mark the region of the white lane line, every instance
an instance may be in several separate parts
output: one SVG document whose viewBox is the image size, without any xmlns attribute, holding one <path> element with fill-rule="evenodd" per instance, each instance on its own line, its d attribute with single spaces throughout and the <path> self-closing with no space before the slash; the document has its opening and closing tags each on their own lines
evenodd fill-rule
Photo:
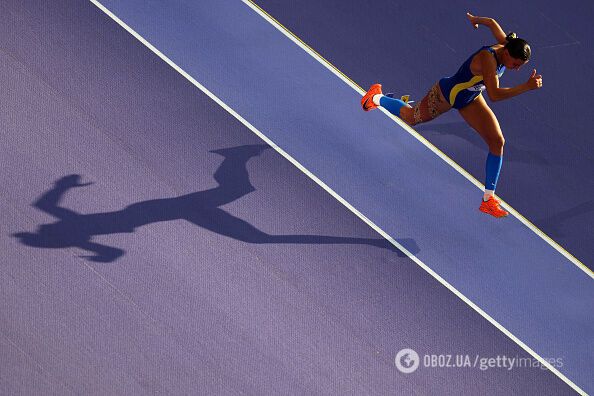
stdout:
<svg viewBox="0 0 594 396">
<path fill-rule="evenodd" d="M 305 43 L 262 9 L 250 0 L 241 0 L 261 16 L 287 37 L 339 78 L 361 95 L 365 95 L 366 91 Z M 403 128 L 434 153 L 482 191 L 484 190 L 484 185 L 459 165 L 398 117 L 393 115 L 383 108 L 379 107 L 380 110 Z M 527 219 L 502 199 L 498 196 L 502 203 L 511 214 L 527 227 L 590 277 L 594 280 L 594 272 Z"/>
<path fill-rule="evenodd" d="M 215 95 L 181 68 L 105 7 L 98 0 L 88 0 L 92 3 L 122 27 L 170 66 L 239 121 L 250 130 L 273 148 L 281 155 L 311 179 L 387 240 L 404 253 L 412 260 L 468 305 L 531 355 L 575 390 L 581 393 L 586 393 L 549 363 L 516 337 L 444 279 L 426 265 L 379 227 L 355 208 L 291 156 Z M 274 24 L 275 23 L 254 5 L 242 0 L 261 15 Z M 329 68 L 336 74 L 337 72 Z"/>
</svg>

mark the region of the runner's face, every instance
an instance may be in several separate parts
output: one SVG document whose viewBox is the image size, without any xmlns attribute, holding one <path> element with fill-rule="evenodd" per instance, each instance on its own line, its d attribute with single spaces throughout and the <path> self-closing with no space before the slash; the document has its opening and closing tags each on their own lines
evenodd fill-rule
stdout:
<svg viewBox="0 0 594 396">
<path fill-rule="evenodd" d="M 527 63 L 527 61 L 523 61 L 523 60 L 512 57 L 509 53 L 507 49 L 504 52 L 504 57 L 503 61 L 504 65 L 507 69 L 515 70 L 519 70 L 523 65 Z"/>
</svg>

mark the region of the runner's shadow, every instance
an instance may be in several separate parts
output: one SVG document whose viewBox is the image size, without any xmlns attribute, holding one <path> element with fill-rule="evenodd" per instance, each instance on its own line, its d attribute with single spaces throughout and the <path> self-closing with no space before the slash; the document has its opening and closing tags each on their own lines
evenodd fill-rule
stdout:
<svg viewBox="0 0 594 396">
<path fill-rule="evenodd" d="M 87 214 L 79 214 L 70 209 L 58 206 L 66 192 L 72 188 L 83 187 L 92 183 L 81 183 L 80 175 L 71 175 L 63 177 L 55 182 L 53 188 L 42 195 L 32 206 L 57 218 L 57 222 L 40 225 L 36 233 L 20 232 L 12 235 L 20 240 L 23 245 L 44 248 L 64 248 L 77 247 L 92 254 L 81 256 L 93 262 L 112 262 L 124 255 L 125 251 L 119 248 L 100 244 L 92 241 L 93 236 L 120 233 L 131 233 L 141 226 L 158 222 L 177 220 L 185 220 L 215 233 L 248 243 L 261 244 L 357 244 L 370 245 L 395 251 L 401 256 L 405 255 L 384 239 L 345 237 L 318 235 L 270 235 L 258 229 L 247 222 L 228 213 L 220 207 L 244 196 L 255 190 L 249 179 L 247 163 L 250 158 L 258 156 L 270 146 L 264 145 L 247 145 L 211 151 L 225 158 L 215 173 L 213 178 L 219 183 L 217 187 L 176 197 L 151 200 L 135 203 L 118 211 Z M 413 254 L 419 252 L 414 240 L 405 239 L 400 242 Z"/>
</svg>

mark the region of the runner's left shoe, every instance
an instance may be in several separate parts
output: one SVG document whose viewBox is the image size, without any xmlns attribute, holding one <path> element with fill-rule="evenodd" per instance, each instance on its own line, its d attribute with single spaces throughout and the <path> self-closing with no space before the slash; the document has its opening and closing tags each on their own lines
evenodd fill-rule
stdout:
<svg viewBox="0 0 594 396">
<path fill-rule="evenodd" d="M 364 111 L 369 111 L 374 109 L 378 107 L 378 106 L 373 103 L 373 97 L 378 94 L 382 94 L 382 88 L 381 84 L 373 84 L 361 100 L 361 104 Z"/>
</svg>

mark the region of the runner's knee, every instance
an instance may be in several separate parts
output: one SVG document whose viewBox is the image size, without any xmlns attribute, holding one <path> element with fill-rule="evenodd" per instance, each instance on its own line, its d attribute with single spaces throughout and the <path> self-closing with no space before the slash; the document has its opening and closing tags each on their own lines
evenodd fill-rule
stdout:
<svg viewBox="0 0 594 396">
<path fill-rule="evenodd" d="M 503 150 L 503 148 L 505 144 L 505 139 L 503 135 L 499 134 L 500 135 L 495 136 L 488 141 L 489 150 L 493 153 L 496 154 L 500 154 Z"/>
</svg>

